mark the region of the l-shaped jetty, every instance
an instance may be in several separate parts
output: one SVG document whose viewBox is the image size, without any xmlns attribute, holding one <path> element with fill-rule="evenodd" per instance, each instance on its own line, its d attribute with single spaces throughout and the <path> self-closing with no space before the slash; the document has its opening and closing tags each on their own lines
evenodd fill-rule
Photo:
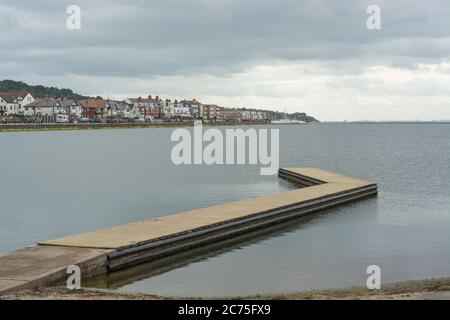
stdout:
<svg viewBox="0 0 450 320">
<path fill-rule="evenodd" d="M 18 289 L 50 285 L 61 281 L 67 277 L 66 270 L 69 265 L 77 265 L 82 270 L 82 277 L 92 276 L 156 259 L 229 238 L 312 213 L 337 205 L 377 194 L 377 183 L 370 182 L 315 168 L 279 168 L 279 176 L 297 184 L 301 188 L 285 192 L 197 209 L 100 230 L 41 242 L 33 246 L 0 256 L 0 294 Z"/>
</svg>

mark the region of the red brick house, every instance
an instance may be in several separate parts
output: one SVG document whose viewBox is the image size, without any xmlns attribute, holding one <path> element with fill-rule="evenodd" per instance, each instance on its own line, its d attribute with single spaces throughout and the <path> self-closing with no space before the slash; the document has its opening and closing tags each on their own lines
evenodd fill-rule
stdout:
<svg viewBox="0 0 450 320">
<path fill-rule="evenodd" d="M 82 106 L 83 110 L 83 117 L 100 120 L 106 117 L 108 110 L 108 100 L 98 99 L 88 99 L 86 100 L 79 100 L 78 103 Z"/>
</svg>

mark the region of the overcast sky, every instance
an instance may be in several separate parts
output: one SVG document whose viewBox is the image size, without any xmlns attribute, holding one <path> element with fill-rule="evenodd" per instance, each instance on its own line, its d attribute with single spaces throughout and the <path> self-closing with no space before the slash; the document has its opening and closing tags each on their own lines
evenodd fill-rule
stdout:
<svg viewBox="0 0 450 320">
<path fill-rule="evenodd" d="M 26 1 L 18 0 L 0 0 L 0 78 L 19 80 L 32 84 L 53 85 L 70 88 L 79 93 L 118 99 L 135 96 L 157 95 L 174 98 L 195 98 L 205 103 L 215 103 L 229 107 L 257 107 L 290 112 L 306 112 L 322 120 L 417 120 L 450 119 L 450 1 L 398 0 L 393 1 L 293 0 L 123 0 L 53 0 Z M 373 3 L 381 8 L 381 30 L 370 30 L 366 27 L 367 7 Z M 81 30 L 70 30 L 66 27 L 67 7 L 74 4 L 81 8 Z"/>
</svg>

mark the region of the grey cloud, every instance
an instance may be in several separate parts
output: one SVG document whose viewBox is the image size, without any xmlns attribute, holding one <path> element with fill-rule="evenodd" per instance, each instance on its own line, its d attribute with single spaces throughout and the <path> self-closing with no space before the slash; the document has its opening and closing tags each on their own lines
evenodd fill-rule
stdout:
<svg viewBox="0 0 450 320">
<path fill-rule="evenodd" d="M 437 61 L 450 57 L 448 18 L 450 14 L 450 7 L 447 1 L 377 1 L 382 10 L 382 31 L 368 31 L 365 26 L 367 6 L 374 1 L 276 0 L 187 0 L 139 1 L 102 0 L 56 1 L 45 0 L 37 1 L 8 0 L 0 5 L 0 45 L 8 50 L 0 52 L 0 68 L 5 75 L 29 73 L 60 76 L 65 74 L 127 77 L 201 73 L 226 74 L 266 60 L 321 60 L 333 63 L 341 60 L 358 59 L 361 65 L 380 62 L 411 68 L 419 61 Z M 65 28 L 66 7 L 76 2 L 82 9 L 82 31 L 70 31 Z"/>
</svg>

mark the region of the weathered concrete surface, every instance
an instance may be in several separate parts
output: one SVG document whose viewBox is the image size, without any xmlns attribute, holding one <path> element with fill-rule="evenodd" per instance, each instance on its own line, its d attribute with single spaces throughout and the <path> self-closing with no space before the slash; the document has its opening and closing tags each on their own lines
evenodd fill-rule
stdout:
<svg viewBox="0 0 450 320">
<path fill-rule="evenodd" d="M 72 264 L 80 267 L 84 275 L 91 273 L 105 265 L 107 250 L 68 247 L 48 246 L 34 246 L 0 256 L 0 294 L 12 289 L 16 289 L 24 287 L 36 286 L 44 283 L 47 284 L 65 277 L 67 267 Z"/>
<path fill-rule="evenodd" d="M 316 179 L 313 183 L 308 183 L 309 187 L 252 199 L 238 201 L 201 209 L 192 210 L 173 215 L 156 218 L 92 232 L 41 242 L 36 246 L 17 251 L 0 257 L 0 294 L 13 290 L 29 287 L 48 285 L 67 277 L 66 272 L 68 266 L 73 264 L 81 267 L 83 276 L 105 272 L 108 264 L 108 256 L 115 255 L 116 251 L 132 247 L 137 247 L 153 241 L 189 234 L 202 229 L 206 229 L 223 224 L 240 220 L 272 210 L 282 210 L 291 208 L 299 204 L 308 206 L 313 202 L 340 201 L 330 200 L 339 195 L 339 197 L 348 196 L 353 199 L 369 194 L 376 193 L 376 184 L 369 182 L 314 168 L 291 168 L 283 170 L 286 177 L 286 170 L 291 175 L 295 174 Z"/>
<path fill-rule="evenodd" d="M 9 291 L 16 290 L 23 288 L 26 288 L 28 283 L 27 281 L 10 280 L 6 279 L 0 279 L 0 295 Z"/>
<path fill-rule="evenodd" d="M 287 170 L 327 182 L 322 184 L 267 196 L 243 200 L 184 212 L 177 214 L 146 220 L 119 226 L 53 240 L 39 242 L 43 245 L 66 246 L 94 248 L 113 249 L 117 250 L 135 246 L 159 239 L 180 234 L 233 220 L 238 219 L 261 212 L 312 200 L 357 188 L 371 185 L 374 183 L 314 168 L 288 168 Z"/>
</svg>

